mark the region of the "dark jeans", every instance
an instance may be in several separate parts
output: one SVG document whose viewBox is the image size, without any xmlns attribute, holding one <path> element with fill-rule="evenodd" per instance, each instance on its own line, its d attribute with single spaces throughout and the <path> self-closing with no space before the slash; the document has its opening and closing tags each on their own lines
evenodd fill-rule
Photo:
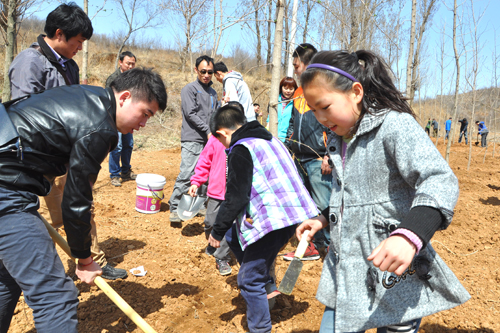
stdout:
<svg viewBox="0 0 500 333">
<path fill-rule="evenodd" d="M 306 188 L 320 211 L 321 211 L 328 207 L 332 191 L 332 174 L 325 175 L 321 173 L 321 167 L 322 161 L 315 159 L 302 163 L 296 163 L 297 168 Z M 330 231 L 329 226 L 317 232 L 314 236 L 313 241 L 314 244 L 317 249 L 328 247 L 330 242 Z"/>
<path fill-rule="evenodd" d="M 462 137 L 463 135 L 465 139 L 465 143 L 468 144 L 468 136 L 466 131 L 460 133 L 458 143 L 461 143 Z"/>
<path fill-rule="evenodd" d="M 0 333 L 7 333 L 16 304 L 22 291 L 26 302 L 32 309 L 36 328 L 38 333 L 59 332 L 77 333 L 77 318 L 78 292 L 71 278 L 66 276 L 64 267 L 56 251 L 55 246 L 37 212 L 33 211 L 19 211 L 15 213 L 0 213 Z M 5 193 L 0 193 L 0 199 L 4 199 Z"/>
<path fill-rule="evenodd" d="M 129 173 L 131 168 L 131 164 L 130 164 L 133 147 L 133 133 L 122 134 L 118 131 L 118 142 L 117 146 L 114 150 L 110 152 L 109 157 L 109 170 L 111 178 L 116 177 L 120 177 L 120 171 L 122 175 Z M 121 161 L 121 168 L 120 165 L 120 159 Z"/>
<path fill-rule="evenodd" d="M 398 325 L 392 325 L 390 326 L 377 328 L 377 333 L 417 333 L 420 326 L 421 319 L 417 319 L 412 321 Z M 319 333 L 328 333 L 335 332 L 335 310 L 328 307 L 326 307 L 323 315 L 321 324 Z M 362 332 L 350 332 L 353 333 L 364 333 Z"/>
<path fill-rule="evenodd" d="M 276 284 L 270 274 L 270 269 L 276 257 L 280 250 L 289 240 L 294 235 L 297 225 L 291 226 L 283 229 L 272 231 L 259 240 L 248 246 L 243 252 L 238 239 L 238 233 L 236 224 L 233 224 L 232 228 L 228 230 L 225 237 L 240 266 L 237 280 L 238 286 L 247 306 L 247 321 L 250 332 L 255 333 L 266 333 L 271 332 L 272 326 L 266 289 L 266 284 Z"/>
</svg>

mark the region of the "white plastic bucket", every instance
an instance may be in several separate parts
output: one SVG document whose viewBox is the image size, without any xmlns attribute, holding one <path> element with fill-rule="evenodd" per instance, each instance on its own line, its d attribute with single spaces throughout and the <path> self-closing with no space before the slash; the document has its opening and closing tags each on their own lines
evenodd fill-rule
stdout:
<svg viewBox="0 0 500 333">
<path fill-rule="evenodd" d="M 154 174 L 145 173 L 141 174 L 138 174 L 136 180 L 137 185 L 136 196 L 136 206 L 135 208 L 138 212 L 150 214 L 159 212 L 161 205 L 161 200 L 164 198 L 163 189 L 166 183 L 166 178 L 162 176 Z"/>
</svg>

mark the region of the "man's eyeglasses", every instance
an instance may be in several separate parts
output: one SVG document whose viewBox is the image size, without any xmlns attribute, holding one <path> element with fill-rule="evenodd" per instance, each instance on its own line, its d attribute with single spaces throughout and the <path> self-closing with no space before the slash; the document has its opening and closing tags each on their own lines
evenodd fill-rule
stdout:
<svg viewBox="0 0 500 333">
<path fill-rule="evenodd" d="M 204 75 L 208 73 L 210 75 L 212 75 L 214 72 L 211 70 L 206 71 L 208 70 L 198 70 L 200 74 Z"/>
</svg>

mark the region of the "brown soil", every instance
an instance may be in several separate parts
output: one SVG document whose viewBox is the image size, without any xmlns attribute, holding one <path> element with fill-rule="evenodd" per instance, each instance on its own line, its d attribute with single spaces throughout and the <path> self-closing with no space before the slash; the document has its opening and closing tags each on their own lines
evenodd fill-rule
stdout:
<svg viewBox="0 0 500 333">
<path fill-rule="evenodd" d="M 125 182 L 121 188 L 110 186 L 106 160 L 95 188 L 96 218 L 100 243 L 111 263 L 128 270 L 142 265 L 148 273 L 143 277 L 136 277 L 130 274 L 127 279 L 108 283 L 158 332 L 246 332 L 245 304 L 237 288 L 236 277 L 239 265 L 233 260 L 233 273 L 225 277 L 219 276 L 214 259 L 203 254 L 206 243 L 203 231 L 203 218 L 197 217 L 181 224 L 170 224 L 167 201 L 179 170 L 180 152 L 179 148 L 152 152 L 140 150 L 133 153 L 134 171 L 160 174 L 166 177 L 165 198 L 159 213 L 148 215 L 135 212 L 135 181 Z M 473 160 L 467 172 L 467 146 L 455 144 L 452 148 L 450 164 L 459 179 L 461 192 L 453 223 L 447 230 L 436 234 L 432 244 L 471 294 L 473 298 L 463 306 L 424 318 L 420 332 L 500 332 L 500 267 L 499 263 L 500 171 L 497 158 L 493 158 L 490 147 L 483 163 L 484 149 L 473 147 Z M 306 262 L 292 296 L 279 296 L 275 308 L 272 312 L 273 332 L 317 332 L 324 307 L 314 298 L 321 272 L 322 260 L 311 262 Z M 78 313 L 80 332 L 140 332 L 142 331 L 97 288 L 75 281 L 80 293 L 80 303 Z M 9 332 L 35 332 L 31 311 L 21 297 Z M 279 282 L 286 270 L 288 264 L 278 257 L 276 270 Z M 69 275 L 74 277 L 74 266 L 61 250 L 60 255 Z M 294 249 L 290 243 L 283 253 Z M 441 141 L 439 149 L 445 152 Z"/>
</svg>

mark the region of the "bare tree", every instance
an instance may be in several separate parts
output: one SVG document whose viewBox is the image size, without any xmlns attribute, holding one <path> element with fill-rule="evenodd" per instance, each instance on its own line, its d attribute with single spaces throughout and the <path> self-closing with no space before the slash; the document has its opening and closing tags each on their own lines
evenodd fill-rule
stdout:
<svg viewBox="0 0 500 333">
<path fill-rule="evenodd" d="M 6 101 L 10 100 L 10 96 L 11 92 L 10 87 L 10 81 L 8 76 L 9 68 L 13 60 L 14 54 L 14 45 L 16 41 L 15 36 L 15 24 L 16 0 L 9 0 L 7 11 L 7 18 L 6 41 L 5 59 L 4 66 L 4 84 L 2 96 L 2 101 Z"/>
<path fill-rule="evenodd" d="M 475 113 L 477 97 L 477 88 L 476 90 L 478 74 L 480 70 L 479 63 L 480 62 L 479 53 L 483 46 L 480 41 L 481 33 L 479 29 L 478 23 L 482 16 L 482 14 L 477 17 L 475 16 L 474 5 L 473 0 L 470 0 L 470 6 L 471 12 L 468 16 L 471 22 L 470 28 L 472 59 L 471 65 L 472 67 L 470 74 L 471 75 L 465 75 L 465 79 L 467 84 L 472 90 L 472 99 L 471 118 L 471 122 L 473 121 Z M 469 172 L 471 159 L 472 149 L 472 139 L 469 142 L 469 152 L 467 169 Z"/>
<path fill-rule="evenodd" d="M 422 47 L 424 34 L 428 26 L 433 15 L 437 9 L 437 0 L 424 0 L 421 4 L 419 19 L 419 25 L 418 30 L 416 36 L 416 42 L 415 51 L 412 57 L 411 71 L 410 86 L 410 90 L 409 95 L 407 95 L 410 99 L 410 106 L 414 98 L 415 92 L 421 85 L 419 74 L 420 66 L 420 58 Z"/>
<path fill-rule="evenodd" d="M 305 6 L 305 22 L 303 28 L 303 43 L 306 43 L 308 40 L 309 25 L 312 19 L 311 14 L 317 1 L 309 0 L 302 0 Z"/>
<path fill-rule="evenodd" d="M 454 0 L 453 15 L 453 46 L 455 58 L 456 72 L 455 98 L 453 116 L 452 118 L 456 120 L 457 116 L 458 106 L 458 102 L 460 83 L 460 55 L 458 51 L 457 44 L 457 0 Z M 449 163 L 449 157 L 451 145 L 452 140 L 449 139 L 447 143 L 445 158 L 446 162 Z M 453 137 L 453 131 L 455 127 L 452 121 L 451 134 L 452 139 Z"/>
<path fill-rule="evenodd" d="M 127 23 L 127 29 L 118 50 L 115 62 L 115 71 L 118 66 L 119 56 L 128 40 L 132 34 L 140 30 L 159 26 L 161 23 L 159 17 L 163 10 L 163 6 L 151 6 L 147 0 L 114 0 L 116 3 L 119 10 L 120 17 Z"/>
<path fill-rule="evenodd" d="M 406 72 L 406 97 L 410 99 L 411 91 L 411 77 L 413 62 L 414 47 L 415 39 L 416 20 L 417 4 L 417 0 L 412 0 L 411 20 L 410 39 L 409 49 L 408 56 Z"/>
<path fill-rule="evenodd" d="M 277 0 L 276 9 L 277 18 L 276 21 L 275 34 L 274 39 L 272 76 L 271 83 L 270 99 L 269 130 L 276 137 L 277 135 L 277 127 L 278 123 L 277 112 L 279 89 L 279 82 L 281 74 L 281 65 L 283 34 L 284 0 Z"/>
<path fill-rule="evenodd" d="M 203 33 L 207 25 L 207 17 L 209 1 L 207 0 L 171 0 L 164 4 L 164 8 L 169 8 L 173 14 L 172 17 L 177 19 L 170 20 L 169 22 L 171 26 L 182 26 L 184 31 L 184 40 L 179 42 L 182 46 L 180 49 L 180 55 L 182 71 L 186 74 L 186 65 L 189 58 L 189 71 L 192 71 L 193 66 L 192 65 L 192 46 L 194 41 L 203 35 Z"/>
<path fill-rule="evenodd" d="M 273 6 L 272 5 L 272 1 L 268 0 L 268 7 L 267 28 L 267 33 L 266 37 L 267 45 L 267 49 L 266 64 L 267 64 L 271 63 L 272 47 L 271 39 L 272 33 L 272 25 L 271 23 L 273 22 L 272 17 L 272 10 Z M 272 70 L 270 69 L 272 68 L 268 67 L 268 71 Z"/>
</svg>

